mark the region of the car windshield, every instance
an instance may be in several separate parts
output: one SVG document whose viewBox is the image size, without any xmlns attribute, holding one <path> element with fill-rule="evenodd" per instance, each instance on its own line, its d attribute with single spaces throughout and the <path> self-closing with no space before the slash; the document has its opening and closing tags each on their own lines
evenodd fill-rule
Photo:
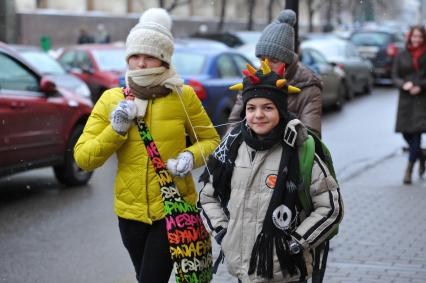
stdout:
<svg viewBox="0 0 426 283">
<path fill-rule="evenodd" d="M 238 32 L 236 33 L 242 40 L 245 44 L 256 44 L 258 41 L 261 35 L 261 32 L 254 32 L 246 31 L 248 32 L 241 31 L 243 32 Z"/>
<path fill-rule="evenodd" d="M 39 51 L 24 51 L 20 53 L 29 63 L 41 73 L 44 75 L 52 74 L 55 75 L 59 75 L 67 73 L 65 71 L 59 63 L 47 54 Z"/>
<path fill-rule="evenodd" d="M 355 45 L 360 46 L 381 46 L 386 45 L 389 43 L 390 39 L 390 35 L 383 33 L 365 32 L 367 33 L 358 33 L 354 34 L 351 38 L 351 40 Z"/>
<path fill-rule="evenodd" d="M 198 75 L 202 72 L 205 62 L 208 56 L 204 54 L 196 54 L 189 52 L 176 52 L 172 58 L 172 62 L 175 67 L 178 74 L 183 75 Z"/>
<path fill-rule="evenodd" d="M 318 50 L 325 56 L 328 61 L 333 61 L 333 59 L 338 58 L 345 57 L 345 46 L 343 42 L 337 41 L 327 40 L 321 41 L 323 40 L 316 40 L 318 41 L 313 41 L 307 46 L 312 46 L 313 48 Z"/>
<path fill-rule="evenodd" d="M 92 54 L 94 58 L 97 63 L 100 70 L 103 71 L 122 71 L 126 69 L 127 67 L 125 57 L 125 50 L 123 49 L 99 49 L 97 50 L 93 50 Z"/>
</svg>

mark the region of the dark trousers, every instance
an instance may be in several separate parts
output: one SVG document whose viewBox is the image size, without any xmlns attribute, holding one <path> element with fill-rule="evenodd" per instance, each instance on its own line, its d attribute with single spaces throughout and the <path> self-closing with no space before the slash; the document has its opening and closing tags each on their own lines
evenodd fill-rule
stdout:
<svg viewBox="0 0 426 283">
<path fill-rule="evenodd" d="M 136 277 L 139 283 L 168 283 L 173 266 L 169 249 L 165 220 L 156 221 L 151 225 L 142 222 L 120 218 L 119 216 L 119 227 L 123 243 L 129 253 L 136 272 Z"/>
<path fill-rule="evenodd" d="M 421 153 L 421 133 L 407 134 L 409 133 L 403 133 L 403 136 L 407 143 L 409 147 L 409 161 L 413 163 L 415 163 L 415 162 Z"/>
</svg>

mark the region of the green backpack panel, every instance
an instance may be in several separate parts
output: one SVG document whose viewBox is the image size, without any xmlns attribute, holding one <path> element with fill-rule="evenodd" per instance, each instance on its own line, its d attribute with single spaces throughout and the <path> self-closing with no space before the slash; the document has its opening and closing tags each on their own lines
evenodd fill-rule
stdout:
<svg viewBox="0 0 426 283">
<path fill-rule="evenodd" d="M 336 176 L 331 155 L 326 145 L 314 134 L 308 130 L 309 135 L 307 140 L 301 145 L 299 152 L 299 163 L 302 179 L 304 190 L 299 190 L 299 199 L 307 216 L 312 212 L 313 208 L 312 201 L 310 195 L 310 189 L 312 169 L 315 155 L 316 153 L 325 164 L 333 177 L 337 181 Z M 335 230 L 331 233 L 328 239 L 330 239 L 335 236 L 338 232 L 338 225 Z"/>
</svg>

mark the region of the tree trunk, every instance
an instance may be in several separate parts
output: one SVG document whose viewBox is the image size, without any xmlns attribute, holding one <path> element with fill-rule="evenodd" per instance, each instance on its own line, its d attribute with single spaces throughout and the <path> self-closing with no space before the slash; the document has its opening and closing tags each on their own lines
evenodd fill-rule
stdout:
<svg viewBox="0 0 426 283">
<path fill-rule="evenodd" d="M 308 0 L 306 1 L 308 13 L 308 32 L 313 32 L 313 16 L 314 12 L 313 7 L 313 0 Z"/>
<path fill-rule="evenodd" d="M 249 31 L 253 30 L 253 26 L 254 24 L 253 20 L 254 14 L 254 9 L 256 5 L 256 0 L 249 0 L 248 3 L 248 15 L 247 30 L 249 30 Z"/>
<path fill-rule="evenodd" d="M 275 0 L 269 0 L 268 9 L 268 23 L 271 23 L 273 18 L 273 7 L 275 3 Z"/>
<path fill-rule="evenodd" d="M 222 31 L 223 29 L 225 19 L 226 11 L 226 5 L 227 1 L 225 0 L 221 0 L 220 19 L 217 27 L 217 31 Z"/>
<path fill-rule="evenodd" d="M 95 7 L 94 6 L 94 1 L 92 0 L 86 0 L 86 11 L 93 11 Z"/>
</svg>

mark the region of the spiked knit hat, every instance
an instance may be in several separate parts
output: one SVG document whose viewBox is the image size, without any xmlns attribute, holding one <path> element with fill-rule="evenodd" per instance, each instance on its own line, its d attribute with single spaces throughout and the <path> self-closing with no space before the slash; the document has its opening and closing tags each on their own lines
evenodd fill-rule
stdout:
<svg viewBox="0 0 426 283">
<path fill-rule="evenodd" d="M 277 72 L 272 72 L 269 66 L 267 60 L 261 62 L 261 69 L 257 70 L 247 63 L 247 70 L 243 70 L 244 77 L 243 82 L 230 87 L 231 90 L 242 90 L 243 103 L 244 107 L 242 108 L 241 117 L 245 117 L 245 111 L 247 102 L 253 98 L 266 98 L 271 100 L 275 104 L 279 111 L 281 116 L 284 116 L 287 112 L 287 95 L 290 93 L 296 93 L 300 92 L 300 89 L 287 84 L 286 80 L 282 78 L 285 68 L 284 63 Z"/>
</svg>

